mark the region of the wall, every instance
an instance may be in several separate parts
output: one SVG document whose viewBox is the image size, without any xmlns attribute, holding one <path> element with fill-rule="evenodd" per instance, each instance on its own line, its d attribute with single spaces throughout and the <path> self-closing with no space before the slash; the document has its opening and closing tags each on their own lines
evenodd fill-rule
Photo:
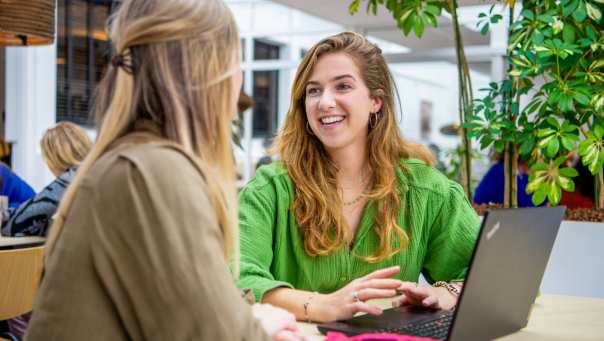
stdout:
<svg viewBox="0 0 604 341">
<path fill-rule="evenodd" d="M 45 130 L 55 123 L 56 109 L 56 45 L 35 47 L 12 47 L 6 48 L 6 140 L 14 143 L 13 148 L 13 170 L 31 185 L 38 192 L 54 178 L 42 160 L 39 142 Z"/>
</svg>

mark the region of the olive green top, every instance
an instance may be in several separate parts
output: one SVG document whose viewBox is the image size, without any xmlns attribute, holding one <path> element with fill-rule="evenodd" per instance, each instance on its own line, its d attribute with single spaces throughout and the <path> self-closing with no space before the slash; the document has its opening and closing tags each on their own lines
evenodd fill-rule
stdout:
<svg viewBox="0 0 604 341">
<path fill-rule="evenodd" d="M 352 280 L 378 269 L 398 264 L 402 268 L 397 278 L 408 281 L 417 281 L 421 272 L 429 282 L 439 281 L 463 280 L 466 272 L 480 224 L 477 216 L 459 184 L 448 179 L 438 171 L 418 160 L 403 160 L 397 174 L 402 201 L 397 223 L 404 228 L 411 240 L 407 248 L 388 259 L 377 263 L 367 263 L 360 257 L 373 255 L 379 244 L 379 238 L 373 227 L 375 206 L 370 200 L 364 209 L 356 234 L 352 250 L 345 247 L 327 256 L 309 256 L 304 249 L 302 237 L 292 207 L 295 193 L 293 183 L 282 163 L 278 162 L 259 168 L 255 178 L 250 181 L 239 195 L 239 211 L 241 254 L 241 270 L 238 286 L 242 288 L 251 288 L 259 301 L 268 290 L 281 286 L 324 293 L 332 292 L 344 286 Z M 392 246 L 397 246 L 399 241 L 395 238 Z"/>
<path fill-rule="evenodd" d="M 223 236 L 208 191 L 204 175 L 196 165 L 195 158 L 157 136 L 144 132 L 129 134 L 116 142 L 115 148 L 104 154 L 84 177 L 76 193 L 73 205 L 67 214 L 63 232 L 46 260 L 44 277 L 33 310 L 33 315 L 25 339 L 29 341 L 166 340 L 271 340 L 260 323 L 252 314 L 250 307 L 241 298 L 223 256 Z"/>
</svg>

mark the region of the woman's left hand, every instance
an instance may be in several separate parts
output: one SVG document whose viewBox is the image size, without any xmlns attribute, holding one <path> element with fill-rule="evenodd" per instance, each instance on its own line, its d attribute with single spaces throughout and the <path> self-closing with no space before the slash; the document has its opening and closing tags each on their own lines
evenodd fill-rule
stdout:
<svg viewBox="0 0 604 341">
<path fill-rule="evenodd" d="M 444 287 L 435 287 L 422 285 L 412 282 L 405 282 L 398 288 L 402 291 L 402 295 L 392 302 L 393 307 L 397 307 L 405 305 L 414 305 L 428 307 L 436 309 L 452 310 L 457 305 L 457 297 L 451 293 Z"/>
</svg>

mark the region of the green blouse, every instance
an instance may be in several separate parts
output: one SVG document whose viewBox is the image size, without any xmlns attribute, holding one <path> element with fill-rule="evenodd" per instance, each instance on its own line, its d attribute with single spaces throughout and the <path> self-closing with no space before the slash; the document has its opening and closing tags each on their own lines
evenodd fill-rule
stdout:
<svg viewBox="0 0 604 341">
<path fill-rule="evenodd" d="M 352 251 L 345 247 L 327 256 L 310 256 L 306 254 L 296 218 L 291 208 L 294 197 L 294 185 L 283 165 L 279 162 L 259 168 L 255 176 L 239 194 L 239 212 L 241 259 L 239 287 L 252 289 L 258 302 L 268 290 L 281 286 L 324 293 L 336 291 L 354 279 L 365 275 L 375 270 L 398 264 L 402 268 L 397 278 L 407 281 L 417 281 L 421 272 L 429 282 L 459 280 L 464 279 L 480 224 L 477 216 L 459 184 L 448 179 L 435 169 L 418 160 L 403 160 L 404 170 L 397 171 L 400 192 L 403 197 L 398 223 L 410 235 L 410 242 L 407 248 L 388 259 L 377 263 L 368 263 L 358 256 L 371 256 L 379 245 L 379 239 L 373 228 L 374 203 L 368 202 L 362 214 Z"/>
</svg>

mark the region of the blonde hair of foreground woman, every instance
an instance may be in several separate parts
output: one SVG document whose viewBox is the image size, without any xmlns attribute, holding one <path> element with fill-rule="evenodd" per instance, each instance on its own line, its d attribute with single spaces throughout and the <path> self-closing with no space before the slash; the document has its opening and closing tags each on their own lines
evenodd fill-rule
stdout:
<svg viewBox="0 0 604 341">
<path fill-rule="evenodd" d="M 52 173 L 58 176 L 72 167 L 79 167 L 92 147 L 92 141 L 84 129 L 77 125 L 70 122 L 59 122 L 53 127 L 47 129 L 40 142 L 41 149 L 43 158 L 47 164 Z"/>
<path fill-rule="evenodd" d="M 238 267 L 238 229 L 236 223 L 236 207 L 234 183 L 234 169 L 231 151 L 231 121 L 236 110 L 237 93 L 233 93 L 232 75 L 239 71 L 240 40 L 234 19 L 230 11 L 222 1 L 206 1 L 184 0 L 175 1 L 148 0 L 144 1 L 123 1 L 116 13 L 109 20 L 109 35 L 116 55 L 124 57 L 122 66 L 110 66 L 97 91 L 94 110 L 99 128 L 96 143 L 80 168 L 72 184 L 68 189 L 61 203 L 49 237 L 47 252 L 51 253 L 56 240 L 60 237 L 64 223 L 82 179 L 101 156 L 105 153 L 112 142 L 132 130 L 135 120 L 150 119 L 158 123 L 164 136 L 186 151 L 198 157 L 198 163 L 205 176 L 209 195 L 223 233 L 225 246 L 225 258 L 232 256 L 233 266 Z"/>
<path fill-rule="evenodd" d="M 326 255 L 338 249 L 352 238 L 339 205 L 332 205 L 341 201 L 336 184 L 337 167 L 330 160 L 321 143 L 308 127 L 305 105 L 306 85 L 319 58 L 325 54 L 343 52 L 354 61 L 371 96 L 380 97 L 383 103 L 381 109 L 370 120 L 367 145 L 369 167 L 372 171 L 370 181 L 373 185 L 366 197 L 376 201 L 375 223 L 381 244 L 375 254 L 365 259 L 370 262 L 377 262 L 388 258 L 407 246 L 409 238 L 397 221 L 401 199 L 397 189 L 396 171 L 402 158 L 419 158 L 432 166 L 434 159 L 427 147 L 407 142 L 401 137 L 395 114 L 395 84 L 380 49 L 361 35 L 351 32 L 344 32 L 321 40 L 307 52 L 298 69 L 293 84 L 289 111 L 286 116 L 283 129 L 278 137 L 276 148 L 295 185 L 295 196 L 293 207 L 297 221 L 303 233 L 305 251 L 310 255 Z M 399 247 L 393 250 L 392 243 L 393 235 L 399 240 Z"/>
</svg>

